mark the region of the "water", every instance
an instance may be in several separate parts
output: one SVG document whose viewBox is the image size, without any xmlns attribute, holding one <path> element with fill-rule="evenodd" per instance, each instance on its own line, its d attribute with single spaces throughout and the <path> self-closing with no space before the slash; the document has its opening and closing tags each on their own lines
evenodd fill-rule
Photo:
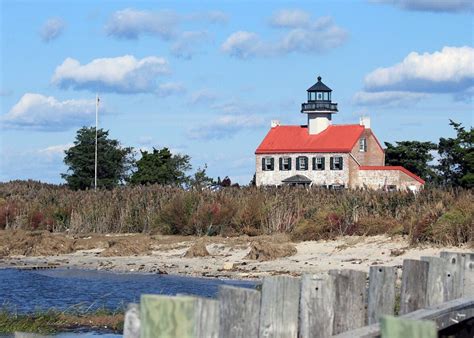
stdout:
<svg viewBox="0 0 474 338">
<path fill-rule="evenodd" d="M 130 302 L 139 302 L 140 295 L 145 293 L 171 295 L 181 293 L 207 297 L 215 297 L 219 285 L 227 285 L 254 288 L 256 283 L 252 281 L 222 280 L 216 279 L 184 277 L 168 275 L 160 275 L 119 273 L 73 269 L 32 270 L 0 269 L 0 306 L 3 304 L 20 313 L 29 313 L 39 310 L 46 310 L 52 308 L 60 310 L 70 309 L 82 304 L 82 308 L 96 309 L 104 307 L 113 311 Z"/>
</svg>

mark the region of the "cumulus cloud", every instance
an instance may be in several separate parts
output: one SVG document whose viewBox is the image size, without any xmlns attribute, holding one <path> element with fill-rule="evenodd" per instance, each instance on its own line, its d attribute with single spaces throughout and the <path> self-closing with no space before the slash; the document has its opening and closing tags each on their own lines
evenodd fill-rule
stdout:
<svg viewBox="0 0 474 338">
<path fill-rule="evenodd" d="M 56 39 L 57 38 L 62 34 L 66 26 L 65 22 L 60 18 L 49 18 L 43 25 L 40 30 L 40 35 L 41 39 L 45 42 L 49 42 Z"/>
<path fill-rule="evenodd" d="M 38 154 L 47 156 L 47 157 L 51 158 L 59 156 L 64 156 L 64 152 L 70 148 L 74 146 L 74 144 L 72 143 L 67 143 L 69 144 L 55 145 L 40 149 L 37 152 Z"/>
<path fill-rule="evenodd" d="M 182 15 L 170 10 L 154 11 L 142 10 L 138 10 L 130 8 L 125 9 L 114 12 L 105 27 L 106 33 L 110 36 L 122 39 L 137 39 L 142 35 L 148 35 L 157 37 L 166 40 L 174 39 L 178 37 L 178 30 L 179 26 L 182 22 L 199 20 L 210 23 L 225 23 L 229 19 L 225 13 L 218 11 L 200 12 L 187 15 Z"/>
<path fill-rule="evenodd" d="M 353 102 L 358 105 L 369 106 L 404 106 L 415 103 L 429 96 L 429 94 L 421 93 L 417 93 L 398 91 L 372 92 L 363 92 L 363 91 L 355 94 L 353 98 Z"/>
<path fill-rule="evenodd" d="M 199 47 L 210 40 L 209 35 L 207 31 L 187 31 L 180 34 L 179 38 L 172 44 L 171 49 L 171 53 L 175 56 L 179 58 L 187 59 L 191 59 L 197 51 Z"/>
<path fill-rule="evenodd" d="M 174 82 L 168 82 L 159 85 L 157 91 L 156 89 L 156 94 L 160 97 L 165 97 L 173 95 L 182 93 L 186 90 L 183 84 Z"/>
<path fill-rule="evenodd" d="M 211 122 L 189 130 L 187 135 L 192 139 L 203 139 L 207 140 L 214 139 L 221 139 L 231 137 L 242 130 L 254 129 L 264 125 L 264 121 L 262 117 L 254 115 L 223 115 L 216 118 Z"/>
<path fill-rule="evenodd" d="M 217 95 L 213 90 L 205 88 L 206 89 L 201 89 L 193 92 L 190 94 L 189 103 L 194 104 L 206 103 L 214 101 L 217 99 Z"/>
<path fill-rule="evenodd" d="M 372 0 L 373 3 L 390 4 L 405 10 L 419 11 L 440 12 L 470 12 L 474 11 L 474 2 L 471 0 Z"/>
<path fill-rule="evenodd" d="M 172 38 L 176 33 L 176 29 L 179 21 L 179 17 L 174 11 L 159 11 L 157 12 L 136 10 L 131 8 L 127 8 L 113 13 L 105 28 L 107 34 L 116 38 L 131 39 L 136 39 L 142 34 L 147 34 L 156 36 L 166 40 Z"/>
<path fill-rule="evenodd" d="M 26 93 L 21 98 L 10 110 L 7 114 L 3 115 L 1 119 L 2 124 L 14 128 L 23 128 L 50 131 L 55 131 L 67 129 L 85 124 L 89 124 L 94 121 L 95 111 L 95 99 L 87 100 L 70 100 L 60 101 L 53 97 L 34 93 Z M 101 112 L 107 112 L 102 107 Z"/>
<path fill-rule="evenodd" d="M 244 59 L 257 56 L 265 57 L 286 54 L 294 52 L 309 53 L 321 53 L 339 46 L 343 44 L 348 38 L 348 32 L 335 24 L 332 18 L 328 17 L 322 17 L 312 20 L 306 12 L 299 10 L 281 10 L 273 15 L 270 21 L 271 26 L 285 29 L 285 33 L 274 41 L 266 41 L 260 37 L 256 32 L 240 31 L 235 32 L 228 37 L 221 46 L 222 51 L 232 56 Z"/>
<path fill-rule="evenodd" d="M 71 58 L 65 59 L 63 63 L 56 68 L 52 78 L 52 83 L 61 88 L 66 89 L 71 88 L 77 90 L 86 90 L 106 92 L 129 93 L 142 93 L 153 92 L 157 89 L 156 78 L 161 75 L 169 73 L 169 67 L 168 63 L 164 58 L 152 56 L 141 59 L 136 59 L 132 54 L 119 57 L 94 59 L 90 63 L 82 65 L 78 60 Z"/>
<path fill-rule="evenodd" d="M 308 26 L 310 23 L 310 14 L 302 10 L 296 9 L 287 9 L 285 10 L 280 10 L 274 13 L 270 19 L 270 24 L 275 27 L 286 28 L 296 28 L 304 26 Z"/>
<path fill-rule="evenodd" d="M 416 52 L 412 52 L 401 62 L 393 66 L 384 68 L 379 68 L 369 74 L 365 78 L 365 89 L 368 91 L 402 91 L 425 92 L 458 92 L 463 91 L 474 85 L 474 48 L 466 46 L 462 47 L 445 47 L 440 51 L 420 54 Z"/>
</svg>

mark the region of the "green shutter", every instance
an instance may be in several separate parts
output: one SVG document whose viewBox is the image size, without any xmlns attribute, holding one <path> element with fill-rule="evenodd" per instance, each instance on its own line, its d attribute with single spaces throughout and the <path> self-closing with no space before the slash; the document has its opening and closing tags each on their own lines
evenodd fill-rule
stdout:
<svg viewBox="0 0 474 338">
<path fill-rule="evenodd" d="M 367 143 L 368 143 L 367 139 L 365 139 L 364 146 L 364 151 L 367 152 Z"/>
<path fill-rule="evenodd" d="M 265 165 L 265 158 L 262 158 L 262 171 L 265 171 L 266 170 Z"/>
<path fill-rule="evenodd" d="M 301 165 L 300 163 L 301 157 L 297 157 L 296 160 L 296 170 L 300 170 L 301 169 Z"/>
<path fill-rule="evenodd" d="M 313 157 L 312 160 L 312 169 L 315 170 L 316 170 L 316 157 Z"/>
<path fill-rule="evenodd" d="M 274 169 L 274 160 L 273 156 L 270 160 L 271 168 L 272 172 Z"/>
<path fill-rule="evenodd" d="M 292 158 L 290 157 L 288 158 L 289 162 L 288 160 L 289 165 L 288 166 L 288 170 L 291 170 L 292 168 Z"/>
<path fill-rule="evenodd" d="M 283 169 L 283 161 L 282 163 L 283 160 L 281 156 L 279 159 L 279 170 L 282 171 Z"/>
<path fill-rule="evenodd" d="M 322 157 L 322 169 L 320 170 L 325 170 L 325 157 Z"/>
<path fill-rule="evenodd" d="M 340 170 L 344 169 L 343 168 L 343 157 L 340 157 Z"/>
<path fill-rule="evenodd" d="M 330 169 L 333 170 L 334 170 L 334 159 L 332 156 L 330 159 Z"/>
</svg>

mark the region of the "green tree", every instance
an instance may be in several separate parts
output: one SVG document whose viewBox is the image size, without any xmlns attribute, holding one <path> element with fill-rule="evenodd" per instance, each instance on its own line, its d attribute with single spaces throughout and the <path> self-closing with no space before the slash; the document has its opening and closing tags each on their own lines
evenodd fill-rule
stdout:
<svg viewBox="0 0 474 338">
<path fill-rule="evenodd" d="M 191 170 L 190 159 L 189 155 L 173 155 L 167 147 L 160 149 L 156 149 L 154 148 L 152 152 L 145 151 L 141 151 L 141 158 L 136 163 L 137 169 L 131 177 L 130 182 L 133 184 L 151 184 L 176 185 L 181 185 L 185 184 L 189 181 L 189 177 L 186 175 L 186 171 Z"/>
<path fill-rule="evenodd" d="M 199 168 L 198 169 L 195 173 L 189 180 L 189 186 L 193 189 L 200 191 L 210 188 L 211 186 L 215 184 L 215 182 L 212 178 L 207 176 L 207 165 L 205 165 L 203 169 Z"/>
<path fill-rule="evenodd" d="M 391 143 L 385 142 L 386 149 L 385 152 L 385 164 L 391 166 L 402 166 L 424 179 L 428 181 L 433 181 L 436 176 L 436 174 L 428 162 L 433 161 L 434 157 L 430 152 L 437 149 L 437 145 L 431 142 L 409 141 L 400 141 L 393 145 Z"/>
<path fill-rule="evenodd" d="M 67 173 L 60 175 L 66 181 L 69 187 L 76 190 L 81 189 L 93 188 L 94 184 L 95 158 L 95 127 L 83 127 L 77 131 L 76 138 L 74 146 L 65 151 L 64 163 L 69 167 Z M 108 139 L 108 131 L 99 128 L 98 133 L 98 158 L 97 175 L 98 177 L 97 186 L 101 188 L 112 188 L 126 181 L 129 172 L 133 164 L 133 149 L 129 147 L 121 147 L 119 140 Z"/>
<path fill-rule="evenodd" d="M 471 127 L 468 131 L 459 123 L 450 120 L 450 125 L 453 127 L 457 134 L 455 138 L 440 138 L 438 148 L 438 152 L 440 156 L 439 163 L 437 167 L 439 174 L 441 184 L 452 186 L 461 186 L 469 188 L 474 187 L 474 129 Z"/>
</svg>

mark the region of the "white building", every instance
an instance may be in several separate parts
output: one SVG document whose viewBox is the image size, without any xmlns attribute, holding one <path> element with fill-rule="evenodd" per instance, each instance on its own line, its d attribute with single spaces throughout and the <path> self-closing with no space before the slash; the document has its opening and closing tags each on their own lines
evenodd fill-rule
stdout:
<svg viewBox="0 0 474 338">
<path fill-rule="evenodd" d="M 333 103 L 331 99 L 332 90 L 320 81 L 322 77 L 318 77 L 318 82 L 307 90 L 308 94 L 308 101 L 302 104 L 301 113 L 307 114 L 307 125 L 293 125 L 285 126 L 276 121 L 272 121 L 270 130 L 256 150 L 256 186 L 291 184 L 289 185 L 314 185 L 332 188 L 341 187 L 348 187 L 352 188 L 363 187 L 375 189 L 403 189 L 417 190 L 424 184 L 423 180 L 403 167 L 395 166 L 385 166 L 385 157 L 384 150 L 371 129 L 369 118 L 361 118 L 359 124 L 337 125 L 332 125 L 332 115 L 338 112 L 337 103 Z"/>
</svg>

